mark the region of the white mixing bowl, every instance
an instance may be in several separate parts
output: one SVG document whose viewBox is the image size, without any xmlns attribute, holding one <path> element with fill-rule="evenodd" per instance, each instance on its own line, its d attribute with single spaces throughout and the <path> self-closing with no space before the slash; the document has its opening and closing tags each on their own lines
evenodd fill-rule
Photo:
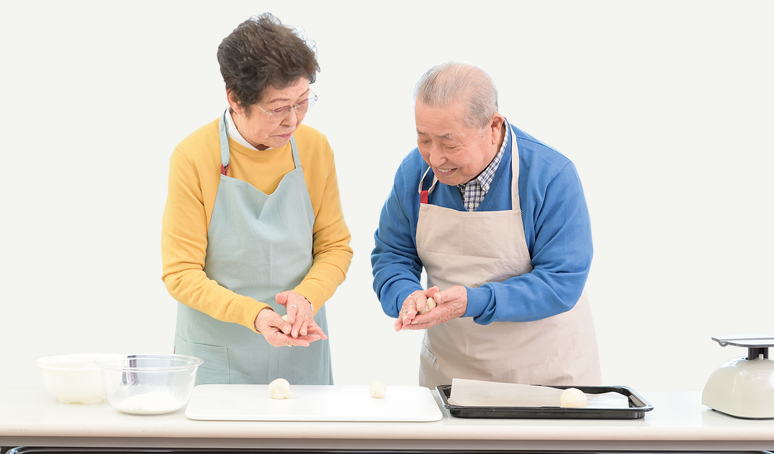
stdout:
<svg viewBox="0 0 774 454">
<path fill-rule="evenodd" d="M 44 387 L 62 403 L 78 403 L 89 404 L 101 402 L 106 394 L 99 366 L 94 362 L 98 358 L 104 356 L 99 354 L 72 354 L 70 355 L 62 355 L 42 357 L 38 359 L 37 363 L 41 370 Z"/>
</svg>

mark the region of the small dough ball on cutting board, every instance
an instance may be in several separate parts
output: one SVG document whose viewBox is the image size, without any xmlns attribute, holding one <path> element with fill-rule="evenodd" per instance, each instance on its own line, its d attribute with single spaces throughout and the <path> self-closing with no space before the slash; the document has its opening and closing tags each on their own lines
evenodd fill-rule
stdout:
<svg viewBox="0 0 774 454">
<path fill-rule="evenodd" d="M 432 297 L 428 298 L 425 307 L 420 311 L 419 312 L 420 316 L 428 312 L 434 308 L 435 308 L 437 304 L 436 303 Z"/>
<path fill-rule="evenodd" d="M 382 399 L 385 397 L 386 387 L 384 383 L 380 381 L 375 381 L 370 385 L 369 389 L 369 393 L 373 398 Z"/>
<path fill-rule="evenodd" d="M 269 394 L 272 399 L 288 399 L 294 397 L 294 394 L 290 390 L 290 385 L 287 380 L 282 378 L 278 378 L 271 382 L 268 387 Z"/>
<path fill-rule="evenodd" d="M 562 393 L 560 397 L 560 406 L 564 408 L 583 408 L 587 406 L 587 397 L 583 392 L 576 388 L 566 388 Z"/>
</svg>

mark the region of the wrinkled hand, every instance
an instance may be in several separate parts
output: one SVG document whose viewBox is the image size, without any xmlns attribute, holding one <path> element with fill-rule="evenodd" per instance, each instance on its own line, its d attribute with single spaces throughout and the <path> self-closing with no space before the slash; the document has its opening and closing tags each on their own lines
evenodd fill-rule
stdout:
<svg viewBox="0 0 774 454">
<path fill-rule="evenodd" d="M 311 342 L 318 341 L 321 337 L 317 334 L 309 334 L 295 338 L 289 335 L 291 331 L 292 325 L 284 320 L 280 315 L 268 307 L 260 311 L 254 322 L 255 327 L 265 338 L 269 344 L 276 347 L 289 346 L 309 346 Z"/>
<path fill-rule="evenodd" d="M 455 286 L 441 292 L 436 286 L 426 290 L 415 291 L 407 297 L 405 301 L 394 326 L 396 331 L 404 329 L 413 330 L 426 329 L 434 325 L 447 322 L 452 319 L 461 317 L 465 314 L 467 307 L 467 289 L 463 286 Z M 436 303 L 436 307 L 424 314 L 418 315 L 425 306 L 431 296 Z"/>
<path fill-rule="evenodd" d="M 409 295 L 404 301 L 394 326 L 395 330 L 399 331 L 410 325 L 414 319 L 425 306 L 427 303 L 427 299 L 438 293 L 439 289 L 438 287 L 433 287 L 426 290 L 418 290 Z"/>
<path fill-rule="evenodd" d="M 316 335 L 321 339 L 327 339 L 327 335 L 323 331 L 314 321 L 314 310 L 312 304 L 303 296 L 293 291 L 287 291 L 276 294 L 275 301 L 279 304 L 286 307 L 287 311 L 287 321 L 292 327 L 289 333 L 293 338 L 298 338 L 299 336 Z"/>
</svg>

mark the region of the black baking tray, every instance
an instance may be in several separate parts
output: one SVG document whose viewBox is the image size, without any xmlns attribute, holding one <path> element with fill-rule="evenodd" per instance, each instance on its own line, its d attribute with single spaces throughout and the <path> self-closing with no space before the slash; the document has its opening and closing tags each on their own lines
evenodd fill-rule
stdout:
<svg viewBox="0 0 774 454">
<path fill-rule="evenodd" d="M 571 387 L 576 388 L 587 394 L 600 394 L 610 392 L 616 392 L 629 397 L 629 408 L 573 408 L 551 407 L 478 407 L 453 405 L 448 402 L 451 392 L 451 385 L 438 385 L 436 389 L 446 409 L 448 409 L 451 415 L 460 418 L 490 418 L 513 419 L 639 419 L 644 417 L 645 413 L 652 410 L 653 406 L 631 388 L 623 386 L 552 386 L 553 388 L 564 389 Z"/>
</svg>

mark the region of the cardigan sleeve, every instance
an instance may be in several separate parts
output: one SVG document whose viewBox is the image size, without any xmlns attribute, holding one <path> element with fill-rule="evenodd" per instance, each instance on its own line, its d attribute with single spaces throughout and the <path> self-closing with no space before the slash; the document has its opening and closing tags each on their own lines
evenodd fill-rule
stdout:
<svg viewBox="0 0 774 454">
<path fill-rule="evenodd" d="M 497 321 L 533 321 L 556 315 L 572 309 L 580 297 L 590 270 L 593 252 L 589 214 L 579 177 L 573 164 L 569 161 L 544 188 L 527 188 L 527 202 L 523 205 L 529 212 L 524 219 L 534 219 L 534 225 L 524 229 L 535 237 L 529 240 L 533 271 L 499 282 L 488 283 L 474 289 L 468 288 L 468 306 L 465 316 L 471 316 L 477 324 L 486 324 Z"/>
<path fill-rule="evenodd" d="M 259 311 L 268 305 L 229 290 L 208 278 L 204 271 L 206 253 L 208 224 L 201 180 L 196 167 L 183 153 L 176 149 L 171 156 L 168 185 L 168 195 L 162 220 L 162 261 L 163 271 L 162 278 L 170 295 L 180 302 L 207 314 L 220 321 L 238 323 L 255 331 L 254 321 Z"/>
<path fill-rule="evenodd" d="M 315 181 L 311 184 L 307 183 L 315 215 L 313 238 L 313 264 L 304 279 L 294 290 L 309 300 L 317 311 L 332 296 L 336 289 L 344 280 L 354 253 L 349 245 L 351 236 L 345 221 L 340 197 L 333 153 L 325 139 L 322 145 L 325 155 L 330 157 L 329 164 L 312 169 L 304 169 L 305 172 L 319 172 L 323 175 L 310 175 L 308 182 Z"/>
<path fill-rule="evenodd" d="M 375 246 L 371 255 L 373 286 L 384 311 L 388 316 L 397 317 L 404 301 L 414 291 L 422 289 L 421 281 L 422 264 L 416 249 L 415 235 L 418 212 L 413 201 L 407 199 L 416 192 L 416 187 L 412 188 L 413 184 L 408 182 L 403 171 L 411 167 L 410 156 L 397 171 L 392 189 L 382 209 L 378 227 L 374 236 Z"/>
</svg>

